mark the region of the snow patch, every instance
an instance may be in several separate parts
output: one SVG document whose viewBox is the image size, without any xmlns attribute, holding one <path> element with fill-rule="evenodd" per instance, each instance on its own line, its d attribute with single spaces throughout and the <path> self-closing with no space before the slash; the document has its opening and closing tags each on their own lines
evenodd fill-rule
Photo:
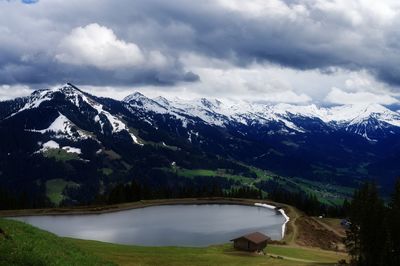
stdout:
<svg viewBox="0 0 400 266">
<path fill-rule="evenodd" d="M 79 148 L 72 147 L 68 146 L 64 146 L 63 148 L 62 146 L 62 149 L 69 153 L 72 153 L 81 154 L 81 149 Z"/>
<path fill-rule="evenodd" d="M 134 143 L 142 146 L 145 144 L 140 143 L 138 140 L 138 139 L 134 134 L 130 133 L 130 135 Z"/>
<path fill-rule="evenodd" d="M 39 151 L 35 152 L 38 153 L 45 152 L 51 149 L 60 149 L 60 148 L 68 153 L 71 153 L 82 154 L 81 149 L 79 148 L 68 146 L 60 147 L 60 145 L 56 142 L 54 140 L 50 140 L 43 144 L 42 143 L 42 147 Z M 41 144 L 40 142 L 39 145 Z"/>
<path fill-rule="evenodd" d="M 42 145 L 43 149 L 42 147 L 43 150 L 54 149 L 59 149 L 60 147 L 60 145 L 56 142 L 52 140 L 51 140 L 47 142 Z"/>
<path fill-rule="evenodd" d="M 256 203 L 253 205 L 260 207 L 262 207 L 275 210 L 281 213 L 285 220 L 284 224 L 282 226 L 282 238 L 283 240 L 286 230 L 286 226 L 287 224 L 290 220 L 289 216 L 288 216 L 282 208 L 277 209 L 277 207 L 275 206 L 263 203 Z"/>
<path fill-rule="evenodd" d="M 47 133 L 48 132 L 53 132 L 57 134 L 55 137 L 58 138 L 66 137 L 66 138 L 74 140 L 81 139 L 86 139 L 89 137 L 88 136 L 79 130 L 73 130 L 74 124 L 66 117 L 62 114 L 60 112 L 59 115 L 48 128 L 40 130 L 31 129 L 26 131 L 37 132 L 43 134 Z"/>
</svg>

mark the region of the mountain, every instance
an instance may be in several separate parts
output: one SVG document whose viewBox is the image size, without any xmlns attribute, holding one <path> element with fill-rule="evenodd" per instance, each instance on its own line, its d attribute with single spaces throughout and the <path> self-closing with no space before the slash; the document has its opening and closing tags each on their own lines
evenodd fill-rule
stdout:
<svg viewBox="0 0 400 266">
<path fill-rule="evenodd" d="M 179 132 L 186 131 L 187 140 L 200 149 L 231 158 L 265 169 L 272 170 L 280 174 L 319 180 L 329 180 L 343 184 L 358 182 L 365 178 L 374 178 L 387 185 L 398 173 L 397 160 L 399 153 L 400 114 L 378 104 L 358 105 L 348 105 L 329 107 L 318 107 L 314 105 L 267 104 L 225 101 L 205 98 L 191 100 L 156 98 L 150 99 L 139 93 L 134 93 L 123 100 L 131 109 L 141 113 L 141 119 L 156 127 L 162 127 L 165 123 L 156 117 L 160 115 L 172 118 L 175 124 L 179 121 L 177 128 Z"/>
<path fill-rule="evenodd" d="M 355 187 L 364 179 L 376 179 L 386 192 L 399 172 L 398 160 L 400 156 L 400 114 L 380 105 L 349 105 L 329 107 L 319 107 L 315 105 L 266 104 L 201 98 L 190 100 L 176 98 L 168 99 L 162 97 L 150 98 L 136 92 L 120 101 L 89 95 L 70 83 L 62 87 L 35 91 L 29 96 L 8 101 L 0 102 L 0 190 L 16 195 L 23 193 L 28 199 L 36 199 L 29 207 L 46 204 L 65 205 L 90 203 L 100 196 L 109 193 L 119 185 L 135 180 L 141 184 L 143 189 L 155 191 L 152 197 L 163 195 L 204 195 L 217 187 L 226 190 L 245 185 L 269 192 L 278 187 L 293 191 L 307 191 L 311 188 L 327 201 L 334 202 L 349 188 Z"/>
<path fill-rule="evenodd" d="M 136 136 L 130 132 L 126 124 L 117 116 L 112 114 L 100 103 L 93 97 L 84 93 L 77 88 L 70 84 L 60 88 L 56 88 L 48 90 L 33 91 L 32 95 L 23 99 L 24 104 L 21 108 L 13 110 L 3 118 L 3 123 L 6 124 L 21 121 L 25 118 L 25 122 L 22 128 L 26 131 L 38 132 L 43 134 L 48 133 L 53 134 L 58 138 L 81 139 L 94 137 L 94 136 L 84 132 L 89 130 L 91 133 L 107 135 L 123 132 L 129 133 L 133 141 L 138 144 Z M 39 112 L 46 112 L 49 117 L 40 121 L 35 121 L 30 124 L 28 119 Z M 48 124 L 50 117 L 55 117 L 51 124 Z M 48 126 L 43 128 L 44 124 L 46 121 Z M 72 119 L 67 118 L 66 115 Z"/>
<path fill-rule="evenodd" d="M 222 102 L 218 100 L 209 100 L 204 98 L 192 100 L 186 100 L 178 99 L 168 100 L 162 97 L 150 99 L 137 92 L 126 97 L 123 101 L 129 104 L 133 107 L 146 111 L 173 115 L 178 119 L 182 120 L 183 124 L 193 122 L 193 118 L 197 118 L 210 125 L 225 127 L 233 123 L 249 126 L 256 124 L 263 125 L 270 123 L 277 123 L 281 125 L 281 131 L 271 132 L 271 134 L 282 133 L 305 133 L 315 130 L 315 127 L 309 128 L 309 123 L 302 123 L 302 120 L 311 120 L 318 121 L 321 125 L 332 130 L 342 129 L 346 131 L 360 135 L 366 139 L 372 141 L 376 141 L 379 137 L 378 130 L 381 133 L 396 134 L 393 132 L 400 127 L 400 114 L 381 105 L 375 104 L 346 105 L 327 108 L 320 108 L 314 105 L 301 106 L 286 104 L 262 104 L 243 102 Z"/>
</svg>

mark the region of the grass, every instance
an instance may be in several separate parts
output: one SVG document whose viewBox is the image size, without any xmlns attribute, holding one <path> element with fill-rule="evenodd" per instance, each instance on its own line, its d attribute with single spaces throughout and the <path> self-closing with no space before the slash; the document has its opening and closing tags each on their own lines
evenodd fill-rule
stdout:
<svg viewBox="0 0 400 266">
<path fill-rule="evenodd" d="M 108 263 L 104 260 L 81 249 L 70 241 L 61 238 L 48 232 L 40 230 L 32 226 L 20 222 L 2 219 L 0 219 L 0 265 L 5 265 L 9 266 L 14 265 L 95 265 L 116 265 L 112 263 Z"/>
<path fill-rule="evenodd" d="M 258 179 L 263 180 L 268 180 L 272 179 L 272 176 L 273 174 L 261 169 L 253 167 L 250 167 L 251 170 L 256 174 Z"/>
<path fill-rule="evenodd" d="M 216 171 L 214 170 L 201 169 L 197 169 L 191 170 L 193 169 L 187 169 L 179 168 L 178 173 L 178 175 L 191 178 L 198 176 L 216 176 L 218 175 Z"/>
<path fill-rule="evenodd" d="M 333 252 L 295 247 L 287 247 L 272 245 L 267 247 L 267 255 L 256 255 L 249 253 L 237 251 L 233 249 L 231 244 L 212 246 L 203 248 L 183 247 L 151 247 L 133 246 L 113 244 L 95 241 L 68 239 L 73 243 L 83 249 L 107 260 L 112 261 L 120 265 L 172 265 L 177 266 L 196 265 L 200 266 L 211 265 L 265 265 L 278 266 L 295 265 L 299 266 L 306 265 L 332 265 L 340 259 L 344 257 L 342 253 L 337 254 Z M 283 259 L 276 258 L 278 256 L 282 257 Z"/>
<path fill-rule="evenodd" d="M 222 177 L 233 180 L 242 182 L 242 184 L 246 184 L 250 185 L 254 180 L 254 179 L 243 176 L 237 175 L 229 174 L 226 169 L 211 170 L 207 169 L 188 169 L 177 167 L 173 168 L 175 169 L 167 169 L 167 170 L 176 172 L 178 175 L 184 177 L 189 178 L 193 178 L 197 176 L 214 177 Z"/>
<path fill-rule="evenodd" d="M 114 170 L 113 172 L 113 169 L 109 168 L 101 168 L 100 170 L 104 175 L 108 176 L 112 174 L 113 174 Z"/>
<path fill-rule="evenodd" d="M 48 180 L 46 183 L 46 194 L 48 198 L 49 198 L 51 202 L 58 206 L 60 202 L 64 199 L 63 190 L 68 186 L 77 186 L 79 185 L 71 181 L 66 181 L 63 179 L 51 179 L 53 180 Z"/>
<path fill-rule="evenodd" d="M 353 190 L 352 188 L 343 186 L 335 185 L 330 184 L 321 182 L 308 180 L 300 178 L 292 178 L 291 181 L 302 189 L 302 190 L 311 194 L 315 194 L 319 200 L 323 203 L 330 205 L 342 205 L 344 198 L 349 198 L 352 196 Z"/>
<path fill-rule="evenodd" d="M 53 158 L 57 161 L 65 161 L 74 160 L 78 160 L 80 159 L 78 154 L 76 153 L 70 153 L 62 149 L 57 149 L 51 148 L 53 149 L 49 149 L 44 152 L 44 156 L 49 158 Z"/>
<path fill-rule="evenodd" d="M 347 257 L 342 253 L 336 253 L 331 251 L 327 251 L 307 248 L 294 247 L 286 246 L 272 245 L 268 247 L 269 253 L 277 255 L 284 257 L 288 257 L 298 259 L 318 262 L 321 263 L 337 262 L 338 260 Z"/>
</svg>

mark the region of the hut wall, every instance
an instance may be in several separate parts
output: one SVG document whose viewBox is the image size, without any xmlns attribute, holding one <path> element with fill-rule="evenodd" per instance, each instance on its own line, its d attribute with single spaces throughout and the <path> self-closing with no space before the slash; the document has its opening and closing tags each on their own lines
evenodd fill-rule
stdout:
<svg viewBox="0 0 400 266">
<path fill-rule="evenodd" d="M 242 250 L 251 251 L 263 250 L 266 247 L 267 243 L 265 242 L 259 244 L 255 244 L 247 240 L 247 239 L 242 238 L 234 241 L 234 248 Z"/>
<path fill-rule="evenodd" d="M 249 250 L 249 244 L 251 244 L 248 240 L 241 238 L 242 239 L 238 239 L 234 241 L 234 247 L 238 249 L 247 250 Z"/>
</svg>

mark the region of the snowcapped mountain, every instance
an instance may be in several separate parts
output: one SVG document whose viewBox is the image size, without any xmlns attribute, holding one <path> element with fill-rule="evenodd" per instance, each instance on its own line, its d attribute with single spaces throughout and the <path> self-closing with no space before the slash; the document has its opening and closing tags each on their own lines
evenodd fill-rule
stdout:
<svg viewBox="0 0 400 266">
<path fill-rule="evenodd" d="M 242 124 L 247 126 L 260 125 L 267 125 L 270 123 L 278 123 L 282 128 L 274 133 L 286 133 L 290 134 L 299 133 L 304 133 L 310 130 L 306 124 L 304 124 L 304 119 L 319 121 L 329 129 L 342 129 L 360 135 L 369 140 L 374 141 L 377 136 L 376 131 L 382 132 L 386 131 L 393 134 L 393 128 L 400 128 L 400 114 L 381 105 L 375 104 L 346 105 L 331 107 L 318 107 L 314 104 L 302 106 L 287 104 L 265 104 L 244 102 L 236 102 L 215 100 L 209 100 L 204 98 L 191 100 L 184 100 L 176 98 L 169 100 L 163 97 L 159 97 L 152 99 L 146 97 L 142 94 L 137 92 L 126 97 L 123 101 L 127 103 L 133 108 L 140 109 L 144 111 L 171 115 L 182 121 L 184 125 L 196 122 L 195 118 L 199 119 L 205 123 L 216 126 L 225 127 L 233 123 Z"/>
<path fill-rule="evenodd" d="M 53 134 L 55 138 L 68 138 L 72 140 L 91 138 L 98 135 L 111 135 L 126 132 L 134 143 L 141 144 L 133 129 L 125 121 L 133 118 L 146 123 L 156 129 L 160 126 L 159 116 L 169 117 L 169 123 L 180 123 L 183 129 L 182 134 L 191 141 L 193 134 L 198 135 L 197 131 L 192 129 L 188 130 L 188 125 L 195 126 L 199 124 L 223 128 L 240 129 L 241 134 L 245 135 L 255 130 L 254 134 L 281 135 L 297 135 L 321 132 L 346 132 L 360 136 L 369 141 L 374 142 L 391 135 L 400 134 L 400 113 L 391 110 L 379 104 L 359 105 L 348 105 L 329 107 L 319 107 L 315 105 L 269 104 L 200 98 L 200 99 L 185 100 L 177 98 L 169 99 L 162 97 L 149 98 L 138 92 L 132 94 L 124 98 L 121 102 L 109 99 L 95 97 L 80 90 L 72 84 L 67 84 L 63 87 L 34 91 L 30 96 L 15 100 L 9 108 L 9 113 L 3 114 L 3 120 L 17 120 L 20 116 L 24 117 L 30 112 L 48 113 L 48 120 L 36 123 L 24 122 L 23 130 L 45 134 Z"/>
<path fill-rule="evenodd" d="M 74 140 L 83 139 L 93 137 L 96 132 L 103 134 L 115 134 L 124 131 L 130 134 L 133 142 L 139 144 L 135 135 L 130 132 L 129 128 L 117 114 L 111 114 L 104 105 L 98 102 L 96 97 L 86 94 L 73 85 L 68 83 L 62 87 L 35 91 L 29 96 L 22 100 L 26 103 L 20 108 L 15 110 L 4 119 L 7 120 L 17 119 L 18 116 L 23 116 L 28 112 L 37 109 L 46 109 L 58 112 L 54 119 L 47 127 L 39 126 L 35 123 L 31 129 L 25 124 L 25 130 L 44 134 L 49 133 L 53 134 L 55 138 L 66 138 Z M 75 123 L 70 120 L 77 120 Z M 82 116 L 80 119 L 78 115 Z"/>
</svg>

